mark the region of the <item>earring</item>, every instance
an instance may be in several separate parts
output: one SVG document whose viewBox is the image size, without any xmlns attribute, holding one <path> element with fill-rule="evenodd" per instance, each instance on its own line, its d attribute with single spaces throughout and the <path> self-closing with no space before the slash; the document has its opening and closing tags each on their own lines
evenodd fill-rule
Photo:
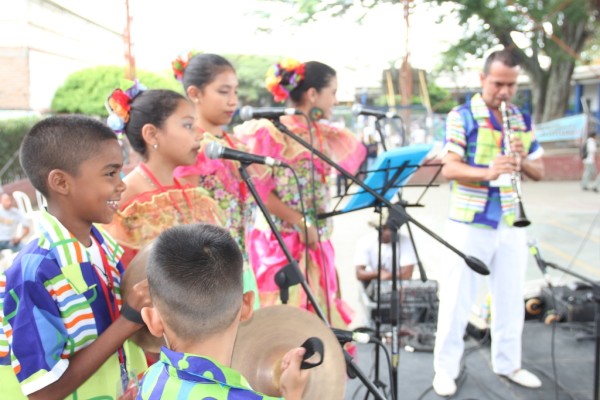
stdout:
<svg viewBox="0 0 600 400">
<path fill-rule="evenodd" d="M 309 112 L 309 115 L 312 121 L 317 121 L 323 118 L 324 116 L 324 112 L 321 108 L 317 107 L 312 107 Z"/>
<path fill-rule="evenodd" d="M 156 143 L 151 146 L 155 149 L 157 149 L 158 148 L 158 144 Z"/>
</svg>

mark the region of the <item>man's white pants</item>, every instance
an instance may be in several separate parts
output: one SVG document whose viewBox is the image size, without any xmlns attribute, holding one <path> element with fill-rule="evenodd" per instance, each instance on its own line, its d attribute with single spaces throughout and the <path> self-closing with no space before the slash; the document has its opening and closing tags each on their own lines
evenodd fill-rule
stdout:
<svg viewBox="0 0 600 400">
<path fill-rule="evenodd" d="M 448 220 L 446 234 L 449 242 L 468 256 L 473 256 L 484 262 L 490 271 L 491 309 L 491 331 L 492 341 L 491 350 L 492 368 L 495 373 L 505 375 L 510 374 L 521 367 L 521 339 L 524 322 L 524 303 L 523 286 L 528 254 L 525 231 L 521 228 L 509 228 L 502 222 L 497 229 L 486 229 Z M 440 278 L 440 300 L 438 321 L 434 352 L 434 372 L 456 379 L 460 371 L 460 363 L 464 349 L 463 338 L 473 303 L 477 295 L 482 276 L 472 271 L 459 256 L 451 252 L 446 259 L 449 264 L 442 266 Z"/>
</svg>

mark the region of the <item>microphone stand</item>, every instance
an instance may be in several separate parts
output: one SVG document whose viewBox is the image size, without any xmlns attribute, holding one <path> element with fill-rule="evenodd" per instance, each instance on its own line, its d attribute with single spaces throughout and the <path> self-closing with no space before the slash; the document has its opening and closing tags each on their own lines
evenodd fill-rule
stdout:
<svg viewBox="0 0 600 400">
<path fill-rule="evenodd" d="M 375 127 L 380 137 L 381 143 L 384 151 L 387 151 L 386 141 L 382 129 L 380 122 L 383 117 L 377 117 L 375 123 Z"/>
<path fill-rule="evenodd" d="M 373 196 L 378 201 L 388 207 L 390 211 L 395 210 L 409 221 L 414 224 L 434 239 L 462 258 L 469 267 L 476 272 L 483 275 L 489 275 L 489 271 L 485 264 L 480 260 L 472 256 L 468 256 L 446 241 L 408 214 L 402 209 L 396 207 L 391 202 L 360 180 L 333 161 L 327 156 L 293 133 L 283 124 L 276 119 L 272 121 L 279 130 L 312 152 L 347 178 L 359 186 L 365 191 Z"/>
<path fill-rule="evenodd" d="M 248 187 L 283 251 L 289 263 L 276 274 L 275 279 L 277 284 L 280 288 L 280 294 L 282 303 L 287 303 L 289 286 L 299 283 L 305 292 L 310 303 L 316 313 L 329 329 L 331 327 L 325 315 L 318 304 L 299 267 L 297 261 L 293 259 L 291 252 L 285 243 L 273 221 L 264 203 L 260 197 L 246 169 L 250 162 L 240 162 L 239 172 L 241 177 Z M 353 377 L 357 376 L 365 385 L 370 392 L 379 400 L 386 400 L 385 396 L 379 390 L 358 367 L 353 361 L 349 353 L 342 347 L 349 375 Z"/>
<path fill-rule="evenodd" d="M 397 262 L 399 258 L 397 245 L 399 237 L 398 230 L 408 221 L 401 215 L 390 208 L 386 226 L 391 232 L 392 265 L 392 286 L 390 294 L 390 307 L 389 312 L 391 331 L 391 361 L 392 375 L 390 384 L 392 393 L 397 394 L 398 381 L 399 349 L 399 341 L 398 336 L 401 305 L 401 297 L 397 287 L 398 266 Z M 382 265 L 382 238 L 383 230 L 382 215 L 381 213 L 379 218 L 378 257 L 377 296 L 377 315 L 375 319 L 375 328 L 376 336 L 380 338 L 382 321 L 381 306 L 381 291 L 382 281 L 381 277 Z M 386 193 L 390 187 L 392 187 L 398 178 L 407 166 L 406 161 L 403 166 L 399 167 L 390 179 L 389 174 L 389 169 L 385 169 L 385 178 L 381 193 Z M 375 382 L 381 387 L 385 386 L 379 379 L 379 351 L 375 352 Z M 376 205 L 376 209 L 381 210 L 383 205 Z M 416 249 L 413 241 L 413 248 Z"/>
<path fill-rule="evenodd" d="M 393 383 L 392 386 L 397 394 L 398 382 L 399 348 L 398 328 L 399 322 L 399 317 L 401 306 L 401 297 L 398 290 L 397 280 L 398 262 L 398 251 L 397 247 L 398 241 L 398 231 L 401 225 L 408 221 L 399 214 L 397 219 L 393 217 L 394 210 L 390 209 L 387 223 L 390 223 L 392 250 L 392 288 L 390 300 L 390 318 L 392 338 L 392 369 L 393 373 L 392 378 Z"/>
<path fill-rule="evenodd" d="M 546 262 L 537 251 L 535 255 L 536 261 L 544 276 L 546 277 L 546 267 L 550 267 L 579 279 L 591 285 L 592 289 L 592 298 L 596 304 L 595 311 L 595 324 L 594 337 L 595 341 L 594 362 L 594 367 L 593 400 L 600 400 L 600 285 L 596 282 L 584 276 L 565 268 L 561 267 L 554 263 Z"/>
<path fill-rule="evenodd" d="M 391 348 L 392 359 L 393 383 L 392 387 L 397 391 L 398 385 L 398 370 L 400 353 L 399 350 L 399 340 L 398 335 L 402 319 L 400 318 L 402 307 L 402 295 L 401 297 L 402 277 L 401 270 L 402 266 L 398 264 L 400 248 L 398 248 L 399 240 L 399 230 L 405 223 L 409 231 L 409 235 L 418 263 L 422 281 L 425 282 L 427 278 L 417 253 L 408 221 L 407 214 L 404 210 L 404 206 L 401 199 L 400 202 L 396 204 L 396 208 L 390 209 L 386 225 L 391 232 L 392 264 L 392 287 L 390 295 L 390 320 L 392 339 Z M 377 326 L 377 332 L 379 335 L 379 326 Z M 398 287 L 398 280 L 400 283 L 400 290 Z M 399 209 L 404 211 L 402 213 L 398 212 Z M 388 191 L 384 189 L 383 193 Z"/>
</svg>

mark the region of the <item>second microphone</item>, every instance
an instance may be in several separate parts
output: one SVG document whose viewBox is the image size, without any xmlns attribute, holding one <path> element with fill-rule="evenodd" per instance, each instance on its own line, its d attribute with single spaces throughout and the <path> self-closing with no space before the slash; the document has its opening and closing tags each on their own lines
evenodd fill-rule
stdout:
<svg viewBox="0 0 600 400">
<path fill-rule="evenodd" d="M 262 164 L 270 166 L 289 166 L 281 161 L 273 158 L 244 152 L 226 147 L 216 142 L 211 142 L 206 145 L 205 154 L 209 159 L 218 159 L 220 158 L 234 160 L 244 163 L 251 163 Z"/>
</svg>

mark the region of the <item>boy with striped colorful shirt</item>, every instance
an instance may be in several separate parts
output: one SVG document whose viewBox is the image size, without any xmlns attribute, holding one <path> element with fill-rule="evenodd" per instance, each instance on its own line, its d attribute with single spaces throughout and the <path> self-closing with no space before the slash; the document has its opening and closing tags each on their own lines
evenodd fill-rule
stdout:
<svg viewBox="0 0 600 400">
<path fill-rule="evenodd" d="M 124 307 L 120 291 L 120 283 L 123 270 L 120 260 L 122 250 L 112 239 L 92 224 L 110 222 L 125 186 L 120 176 L 123 160 L 117 138 L 111 130 L 98 121 L 81 116 L 62 116 L 48 118 L 35 125 L 25 137 L 21 146 L 21 163 L 33 186 L 47 198 L 48 206 L 37 221 L 39 237 L 22 249 L 11 266 L 0 279 L 0 380 L 5 386 L 2 393 L 6 398 L 55 399 L 61 398 L 78 399 L 96 398 L 115 399 L 127 392 L 130 379 L 140 375 L 146 368 L 143 351 L 125 340 L 143 326 L 135 313 L 150 302 L 146 282 L 139 284 L 128 297 Z"/>
</svg>

